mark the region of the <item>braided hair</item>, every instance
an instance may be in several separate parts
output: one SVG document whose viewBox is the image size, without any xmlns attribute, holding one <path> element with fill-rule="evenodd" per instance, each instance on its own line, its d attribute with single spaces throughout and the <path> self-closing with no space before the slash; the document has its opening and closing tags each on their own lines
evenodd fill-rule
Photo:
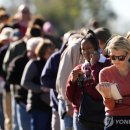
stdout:
<svg viewBox="0 0 130 130">
<path fill-rule="evenodd" d="M 84 36 L 81 41 L 81 44 L 85 43 L 86 41 L 90 41 L 92 44 L 95 50 L 98 51 L 99 49 L 99 44 L 98 39 L 97 39 L 95 34 L 91 29 L 87 29 L 86 32 L 85 34 L 84 32 Z"/>
</svg>

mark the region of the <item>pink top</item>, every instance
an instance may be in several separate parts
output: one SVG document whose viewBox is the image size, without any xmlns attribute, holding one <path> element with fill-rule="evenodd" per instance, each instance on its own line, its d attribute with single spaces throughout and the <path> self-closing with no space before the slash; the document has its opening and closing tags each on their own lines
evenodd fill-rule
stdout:
<svg viewBox="0 0 130 130">
<path fill-rule="evenodd" d="M 118 85 L 119 92 L 120 92 L 123 97 L 122 103 L 116 103 L 114 99 L 105 99 L 104 102 L 105 107 L 106 115 L 117 116 L 130 116 L 130 70 L 126 76 L 121 76 L 119 72 L 115 66 L 113 65 L 102 69 L 99 74 L 99 82 L 106 82 L 117 83 Z"/>
</svg>

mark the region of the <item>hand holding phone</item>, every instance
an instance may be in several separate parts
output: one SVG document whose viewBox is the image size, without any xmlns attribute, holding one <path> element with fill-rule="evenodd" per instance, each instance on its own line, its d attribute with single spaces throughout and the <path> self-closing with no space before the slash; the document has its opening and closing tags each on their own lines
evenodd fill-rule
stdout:
<svg viewBox="0 0 130 130">
<path fill-rule="evenodd" d="M 78 78 L 80 74 L 81 76 L 82 72 L 80 68 L 78 69 L 76 69 L 72 70 L 71 74 L 72 74 L 71 78 L 71 82 L 75 82 Z"/>
</svg>

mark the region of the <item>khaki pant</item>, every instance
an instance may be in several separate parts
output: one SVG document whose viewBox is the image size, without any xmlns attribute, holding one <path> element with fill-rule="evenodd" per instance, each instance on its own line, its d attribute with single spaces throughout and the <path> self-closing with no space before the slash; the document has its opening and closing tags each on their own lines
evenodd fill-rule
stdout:
<svg viewBox="0 0 130 130">
<path fill-rule="evenodd" d="M 11 106 L 11 96 L 10 92 L 4 92 L 3 95 L 3 106 L 4 118 L 5 118 L 4 122 L 4 126 L 5 130 L 12 130 L 12 119 Z"/>
</svg>

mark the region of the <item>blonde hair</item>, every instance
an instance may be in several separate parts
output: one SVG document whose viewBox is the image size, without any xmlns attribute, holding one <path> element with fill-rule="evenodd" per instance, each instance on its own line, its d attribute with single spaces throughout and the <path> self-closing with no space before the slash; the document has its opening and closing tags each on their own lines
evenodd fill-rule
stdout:
<svg viewBox="0 0 130 130">
<path fill-rule="evenodd" d="M 107 47 L 108 51 L 112 49 L 117 50 L 123 50 L 127 52 L 129 52 L 130 50 L 130 44 L 127 38 L 123 37 L 124 36 L 116 35 L 118 36 L 114 36 L 108 43 Z"/>
</svg>

